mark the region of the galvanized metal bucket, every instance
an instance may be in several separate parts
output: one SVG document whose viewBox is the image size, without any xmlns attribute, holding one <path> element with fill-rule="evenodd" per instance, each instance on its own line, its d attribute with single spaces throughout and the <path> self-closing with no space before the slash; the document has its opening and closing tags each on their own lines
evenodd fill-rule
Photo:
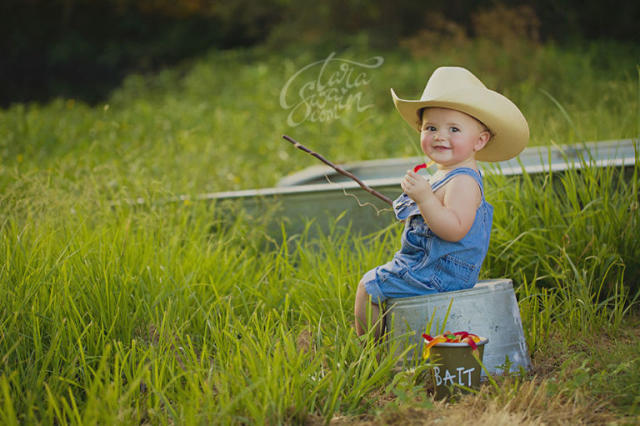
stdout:
<svg viewBox="0 0 640 426">
<path fill-rule="evenodd" d="M 487 345 L 484 351 L 484 365 L 491 374 L 498 374 L 506 372 L 517 372 L 521 368 L 531 370 L 531 362 L 523 332 L 520 314 L 511 279 L 480 280 L 472 289 L 416 297 L 391 299 L 387 300 L 385 320 L 390 341 L 401 340 L 395 347 L 398 354 L 411 344 L 416 344 L 416 357 L 422 353 L 423 340 L 422 333 L 437 335 L 443 326 L 448 309 L 451 305 L 445 328 L 452 331 L 466 331 L 488 338 L 491 343 Z M 410 350 L 407 356 L 408 360 L 413 360 L 414 350 Z M 426 328 L 430 322 L 431 328 Z"/>
</svg>

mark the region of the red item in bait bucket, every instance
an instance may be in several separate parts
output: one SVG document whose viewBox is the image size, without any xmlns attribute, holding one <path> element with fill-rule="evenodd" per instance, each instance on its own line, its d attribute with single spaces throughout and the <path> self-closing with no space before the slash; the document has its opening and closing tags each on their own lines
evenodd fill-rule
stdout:
<svg viewBox="0 0 640 426">
<path fill-rule="evenodd" d="M 452 333 L 447 330 L 445 333 L 435 337 L 431 337 L 430 335 L 424 334 L 422 336 L 425 340 L 426 345 L 423 350 L 423 360 L 429 358 L 431 347 L 439 343 L 466 343 L 471 347 L 473 352 L 477 354 L 477 344 L 482 338 L 474 334 L 464 331 Z"/>
</svg>

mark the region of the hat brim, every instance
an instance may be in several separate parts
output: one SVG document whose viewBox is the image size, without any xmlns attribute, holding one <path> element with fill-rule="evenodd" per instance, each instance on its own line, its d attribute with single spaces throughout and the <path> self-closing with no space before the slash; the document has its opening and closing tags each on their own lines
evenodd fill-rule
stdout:
<svg viewBox="0 0 640 426">
<path fill-rule="evenodd" d="M 476 153 L 476 160 L 494 162 L 508 160 L 518 155 L 527 145 L 529 137 L 529 128 L 525 118 L 516 105 L 503 95 L 486 88 L 466 88 L 463 90 L 453 91 L 437 98 L 430 98 L 418 100 L 407 100 L 399 98 L 392 88 L 391 92 L 394 103 L 401 116 L 415 129 L 420 133 L 420 126 L 418 113 L 422 108 L 431 107 L 447 108 L 463 112 L 477 119 L 490 129 L 492 137 L 485 147 Z"/>
</svg>

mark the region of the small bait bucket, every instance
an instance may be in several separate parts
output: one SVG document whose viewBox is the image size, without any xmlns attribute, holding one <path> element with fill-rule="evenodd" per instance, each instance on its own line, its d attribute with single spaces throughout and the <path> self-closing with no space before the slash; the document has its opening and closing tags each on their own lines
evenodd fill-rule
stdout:
<svg viewBox="0 0 640 426">
<path fill-rule="evenodd" d="M 482 368 L 478 361 L 482 362 L 486 344 L 489 339 L 485 338 L 477 343 L 477 360 L 473 355 L 473 349 L 466 343 L 438 343 L 431 347 L 430 351 L 429 362 L 436 364 L 432 370 L 435 394 L 435 399 L 441 399 L 449 396 L 455 392 L 460 391 L 464 392 L 468 389 L 477 389 L 480 385 L 481 372 Z"/>
</svg>

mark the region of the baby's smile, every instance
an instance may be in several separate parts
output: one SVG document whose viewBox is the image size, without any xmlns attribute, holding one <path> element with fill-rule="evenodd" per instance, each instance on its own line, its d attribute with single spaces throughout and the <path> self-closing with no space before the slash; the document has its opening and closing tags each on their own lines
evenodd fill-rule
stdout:
<svg viewBox="0 0 640 426">
<path fill-rule="evenodd" d="M 433 149 L 437 150 L 438 151 L 443 151 L 451 149 L 449 146 L 443 145 L 433 145 Z"/>
</svg>

